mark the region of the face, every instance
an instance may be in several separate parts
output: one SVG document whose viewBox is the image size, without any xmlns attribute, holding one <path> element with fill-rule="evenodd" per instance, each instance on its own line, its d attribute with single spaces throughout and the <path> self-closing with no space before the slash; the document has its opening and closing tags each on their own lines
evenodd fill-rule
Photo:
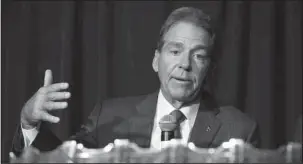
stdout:
<svg viewBox="0 0 303 164">
<path fill-rule="evenodd" d="M 164 36 L 163 39 L 164 43 L 161 51 L 156 51 L 153 61 L 153 68 L 156 73 L 157 71 L 161 84 L 161 90 L 165 97 L 172 101 L 178 101 L 185 102 L 193 100 L 199 92 L 201 85 L 204 80 L 210 64 L 210 60 L 208 51 L 210 42 L 209 35 L 205 30 L 190 23 L 184 22 L 179 22 L 171 27 Z"/>
</svg>

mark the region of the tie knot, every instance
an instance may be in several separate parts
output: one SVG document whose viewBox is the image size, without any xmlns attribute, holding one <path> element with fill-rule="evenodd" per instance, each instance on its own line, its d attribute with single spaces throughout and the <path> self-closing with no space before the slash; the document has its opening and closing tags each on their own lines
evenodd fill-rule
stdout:
<svg viewBox="0 0 303 164">
<path fill-rule="evenodd" d="M 175 117 L 178 124 L 181 124 L 185 119 L 186 121 L 186 116 L 179 110 L 175 110 L 173 111 L 169 114 Z"/>
</svg>

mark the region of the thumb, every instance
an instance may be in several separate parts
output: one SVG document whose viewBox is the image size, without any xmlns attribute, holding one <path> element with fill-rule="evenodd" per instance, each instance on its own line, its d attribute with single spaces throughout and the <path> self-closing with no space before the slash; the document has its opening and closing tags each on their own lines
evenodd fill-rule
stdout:
<svg viewBox="0 0 303 164">
<path fill-rule="evenodd" d="M 44 81 L 44 86 L 47 86 L 52 84 L 53 77 L 52 76 L 52 71 L 49 69 L 48 68 L 45 72 Z"/>
</svg>

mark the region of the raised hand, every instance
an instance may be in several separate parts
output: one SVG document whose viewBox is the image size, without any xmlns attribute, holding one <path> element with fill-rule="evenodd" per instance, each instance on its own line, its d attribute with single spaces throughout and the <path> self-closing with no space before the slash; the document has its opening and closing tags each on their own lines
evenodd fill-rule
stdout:
<svg viewBox="0 0 303 164">
<path fill-rule="evenodd" d="M 44 82 L 44 86 L 40 88 L 39 89 L 26 103 L 23 107 L 21 113 L 21 119 L 22 127 L 26 129 L 30 129 L 35 127 L 40 121 L 45 121 L 53 123 L 58 123 L 61 119 L 52 115 L 47 112 L 54 110 L 63 109 L 64 109 L 68 106 L 68 102 L 62 102 L 62 100 L 66 100 L 66 99 L 70 98 L 71 94 L 68 92 L 61 91 L 68 88 L 69 87 L 68 83 L 58 83 L 52 84 L 52 74 L 51 70 L 46 70 L 45 73 Z M 61 102 L 56 102 L 56 101 L 60 101 Z"/>
</svg>

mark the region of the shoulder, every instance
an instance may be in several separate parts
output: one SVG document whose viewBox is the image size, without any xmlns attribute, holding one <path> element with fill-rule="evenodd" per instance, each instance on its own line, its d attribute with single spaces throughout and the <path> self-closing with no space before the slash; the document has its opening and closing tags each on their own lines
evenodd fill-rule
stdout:
<svg viewBox="0 0 303 164">
<path fill-rule="evenodd" d="M 244 113 L 240 110 L 232 106 L 221 106 L 223 107 L 219 107 L 219 112 L 217 116 L 223 123 L 227 123 L 236 125 L 240 126 L 249 127 L 256 126 L 256 122 L 253 118 L 248 115 Z"/>
<path fill-rule="evenodd" d="M 147 95 L 137 95 L 139 96 L 135 96 L 119 97 L 115 98 L 107 99 L 103 101 L 102 102 L 102 106 L 105 107 L 114 107 L 125 106 L 123 107 L 128 106 L 132 106 L 137 104 L 144 99 Z"/>
<path fill-rule="evenodd" d="M 240 110 L 232 106 L 223 106 L 225 107 L 220 107 L 220 111 L 217 115 L 217 118 L 220 120 L 221 124 L 221 129 L 226 132 L 229 136 L 229 137 L 236 138 L 242 138 L 245 140 L 253 140 L 257 137 L 258 139 L 259 132 L 257 122 L 251 117 Z"/>
<path fill-rule="evenodd" d="M 147 95 L 137 95 L 139 96 L 134 96 L 120 97 L 103 100 L 100 104 L 99 102 L 99 109 L 101 113 L 101 115 L 106 116 L 110 116 L 127 117 L 134 113 L 136 111 L 136 107 L 141 101 L 145 99 Z"/>
</svg>

